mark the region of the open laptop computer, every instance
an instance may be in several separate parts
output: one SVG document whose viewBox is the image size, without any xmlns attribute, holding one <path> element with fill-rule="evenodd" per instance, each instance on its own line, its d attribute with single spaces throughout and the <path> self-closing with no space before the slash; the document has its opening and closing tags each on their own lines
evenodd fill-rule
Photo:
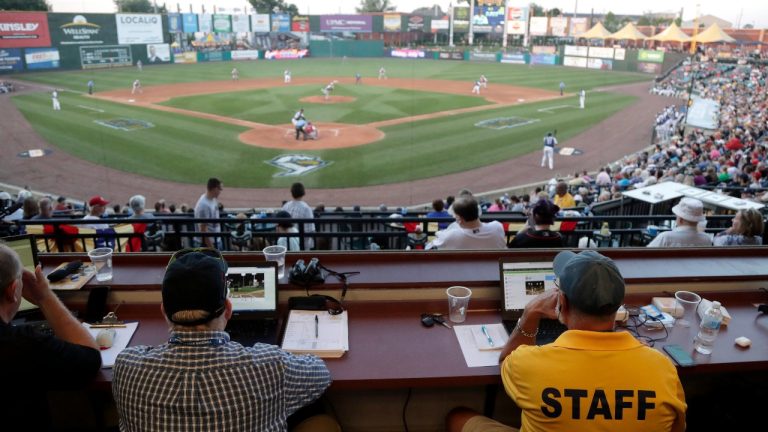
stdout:
<svg viewBox="0 0 768 432">
<path fill-rule="evenodd" d="M 229 290 L 229 298 L 233 306 L 233 315 L 226 328 L 232 340 L 240 343 L 245 346 L 250 346 L 257 342 L 277 344 L 277 313 L 278 291 L 277 262 L 238 263 L 229 267 L 227 273 L 227 282 Z"/>
<path fill-rule="evenodd" d="M 526 305 L 535 297 L 548 289 L 555 288 L 555 278 L 552 258 L 547 256 L 527 256 L 518 258 L 501 258 L 500 263 L 500 279 L 503 295 L 502 317 L 505 328 L 511 334 Z M 567 328 L 557 320 L 542 319 L 539 324 L 539 329 L 536 339 L 536 344 L 540 345 L 552 342 Z"/>
</svg>

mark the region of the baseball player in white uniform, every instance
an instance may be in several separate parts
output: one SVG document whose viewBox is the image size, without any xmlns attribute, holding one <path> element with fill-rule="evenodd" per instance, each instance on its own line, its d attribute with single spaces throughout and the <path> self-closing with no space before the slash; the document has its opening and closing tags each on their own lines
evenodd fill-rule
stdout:
<svg viewBox="0 0 768 432">
<path fill-rule="evenodd" d="M 284 73 L 284 83 L 286 83 L 286 84 L 291 82 L 291 73 L 289 70 L 285 70 Z"/>
<path fill-rule="evenodd" d="M 328 85 L 321 89 L 322 94 L 324 95 L 324 99 L 328 101 L 330 94 L 334 89 L 336 81 L 332 81 L 332 82 L 328 84 Z"/>
<path fill-rule="evenodd" d="M 140 82 L 137 78 L 133 83 L 132 85 L 132 89 L 131 93 L 132 95 L 138 93 L 143 93 Z"/>
<path fill-rule="evenodd" d="M 58 98 L 58 92 L 55 88 L 51 94 L 52 100 L 53 110 L 61 110 L 60 102 Z"/>
<path fill-rule="evenodd" d="M 487 88 L 488 80 L 486 76 L 481 74 L 479 81 L 481 85 L 483 88 Z"/>
<path fill-rule="evenodd" d="M 143 64 L 141 60 L 137 60 L 136 65 L 137 68 L 139 72 L 142 72 L 143 70 Z"/>
<path fill-rule="evenodd" d="M 544 167 L 546 162 L 548 161 L 549 170 L 553 170 L 553 159 L 554 149 L 557 144 L 557 140 L 550 131 L 544 139 L 544 144 L 542 158 L 541 163 L 541 167 Z"/>
<path fill-rule="evenodd" d="M 239 80 L 239 72 L 237 68 L 233 68 L 231 72 L 231 74 L 232 80 Z"/>
<path fill-rule="evenodd" d="M 379 80 L 383 79 L 387 79 L 386 71 L 384 67 L 382 66 L 379 70 L 378 74 L 378 78 Z"/>
<path fill-rule="evenodd" d="M 480 81 L 475 81 L 472 91 L 473 94 L 480 94 L 480 89 L 481 85 Z"/>
<path fill-rule="evenodd" d="M 579 93 L 579 99 L 580 109 L 584 109 L 585 107 L 585 102 L 586 94 L 584 89 L 582 89 Z"/>
</svg>

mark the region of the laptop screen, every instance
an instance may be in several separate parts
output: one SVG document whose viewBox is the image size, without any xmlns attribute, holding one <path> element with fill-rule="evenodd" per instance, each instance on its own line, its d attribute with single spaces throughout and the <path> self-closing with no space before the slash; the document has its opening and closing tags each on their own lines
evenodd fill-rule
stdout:
<svg viewBox="0 0 768 432">
<path fill-rule="evenodd" d="M 266 316 L 276 312 L 278 295 L 277 262 L 260 262 L 259 263 L 230 266 L 227 272 L 227 282 L 229 290 L 229 297 L 233 307 L 233 312 L 237 315 L 248 315 L 251 311 L 256 315 Z"/>
<path fill-rule="evenodd" d="M 37 250 L 31 236 L 27 235 L 22 235 L 20 236 L 13 236 L 0 239 L 0 242 L 7 245 L 19 255 L 22 264 L 25 269 L 34 272 L 37 261 Z M 19 312 L 38 309 L 38 307 L 22 298 Z"/>
<path fill-rule="evenodd" d="M 551 258 L 538 260 L 534 257 L 526 257 L 527 261 L 510 261 L 505 259 L 500 262 L 500 279 L 503 291 L 504 312 L 521 312 L 530 300 L 548 289 L 555 288 L 555 277 Z"/>
</svg>

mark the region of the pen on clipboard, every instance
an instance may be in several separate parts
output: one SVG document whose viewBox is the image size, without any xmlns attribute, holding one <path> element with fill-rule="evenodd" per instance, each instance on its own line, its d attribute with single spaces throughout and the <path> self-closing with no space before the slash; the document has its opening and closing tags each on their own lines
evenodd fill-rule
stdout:
<svg viewBox="0 0 768 432">
<path fill-rule="evenodd" d="M 485 325 L 481 325 L 481 330 L 487 339 L 489 345 L 493 347 L 495 345 L 494 344 L 493 340 L 488 332 L 486 327 Z"/>
<path fill-rule="evenodd" d="M 317 339 L 319 336 L 319 320 L 318 315 L 315 315 L 315 338 Z"/>
</svg>

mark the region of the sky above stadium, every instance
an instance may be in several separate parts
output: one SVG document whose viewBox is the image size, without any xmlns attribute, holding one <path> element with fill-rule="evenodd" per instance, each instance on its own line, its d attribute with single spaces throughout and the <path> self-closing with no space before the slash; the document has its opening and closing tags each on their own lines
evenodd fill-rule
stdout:
<svg viewBox="0 0 768 432">
<path fill-rule="evenodd" d="M 750 24 L 758 28 L 768 28 L 768 7 L 763 1 L 751 0 L 645 0 L 641 2 L 618 2 L 614 0 L 539 0 L 534 2 L 546 8 L 559 8 L 567 14 L 573 12 L 576 7 L 578 13 L 589 13 L 593 8 L 596 13 L 605 13 L 609 11 L 618 14 L 641 14 L 647 11 L 679 13 L 682 7 L 684 20 L 691 20 L 695 17 L 697 9 L 701 15 L 711 14 L 731 22 L 734 26 Z M 287 0 L 297 6 L 302 14 L 322 14 L 355 13 L 355 8 L 360 5 L 360 0 Z M 54 12 L 115 12 L 114 3 L 110 0 L 47 0 L 53 7 Z M 213 11 L 213 6 L 227 8 L 227 12 L 235 8 L 243 9 L 250 4 L 245 0 L 183 0 L 175 1 L 157 0 L 158 5 L 165 3 L 170 10 L 175 10 L 177 3 L 184 12 L 188 12 L 191 4 L 193 12 L 201 13 L 201 5 L 205 5 L 207 11 Z M 409 12 L 416 8 L 432 6 L 436 4 L 447 10 L 451 0 L 391 0 L 399 12 Z M 510 5 L 526 5 L 528 1 L 510 0 Z"/>
</svg>

